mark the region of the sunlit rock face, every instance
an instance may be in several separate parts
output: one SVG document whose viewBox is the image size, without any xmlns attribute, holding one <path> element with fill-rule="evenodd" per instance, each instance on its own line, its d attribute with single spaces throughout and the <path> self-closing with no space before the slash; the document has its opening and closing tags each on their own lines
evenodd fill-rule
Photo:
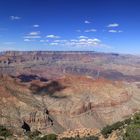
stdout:
<svg viewBox="0 0 140 140">
<path fill-rule="evenodd" d="M 0 123 L 12 128 L 20 133 L 22 131 L 21 127 L 24 121 L 31 127 L 31 130 L 37 129 L 44 133 L 51 132 L 60 133 L 68 129 L 85 128 L 101 128 L 106 125 L 123 119 L 140 109 L 140 87 L 139 89 L 140 81 L 140 76 L 139 72 L 140 68 L 140 57 L 136 56 L 113 54 L 107 54 L 91 52 L 6 52 L 0 56 L 0 67 L 1 71 L 0 82 Z"/>
</svg>

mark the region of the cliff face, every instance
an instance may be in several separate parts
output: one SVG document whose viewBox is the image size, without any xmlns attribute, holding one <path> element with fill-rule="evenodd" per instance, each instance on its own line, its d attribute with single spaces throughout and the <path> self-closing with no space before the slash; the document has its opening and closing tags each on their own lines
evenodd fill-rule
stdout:
<svg viewBox="0 0 140 140">
<path fill-rule="evenodd" d="M 37 129 L 43 132 L 51 132 L 60 133 L 68 129 L 85 128 L 101 128 L 104 126 L 125 118 L 134 112 L 140 109 L 140 100 L 139 75 L 138 71 L 140 68 L 139 61 L 139 57 L 133 56 L 124 56 L 116 54 L 99 54 L 92 52 L 70 52 L 58 52 L 60 53 L 52 52 L 8 52 L 0 57 L 0 66 L 1 70 L 0 83 L 0 123 L 18 131 L 17 133 L 21 133 L 22 131 L 21 127 L 24 120 L 32 129 Z"/>
</svg>

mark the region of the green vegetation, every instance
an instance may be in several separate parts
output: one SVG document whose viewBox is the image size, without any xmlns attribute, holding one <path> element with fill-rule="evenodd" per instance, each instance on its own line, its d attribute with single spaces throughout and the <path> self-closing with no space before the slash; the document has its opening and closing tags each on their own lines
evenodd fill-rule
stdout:
<svg viewBox="0 0 140 140">
<path fill-rule="evenodd" d="M 140 113 L 135 114 L 133 117 L 132 117 L 123 121 L 114 123 L 115 124 L 109 125 L 105 127 L 101 130 L 102 135 L 106 138 L 110 135 L 113 131 L 118 130 L 123 133 L 122 138 L 123 136 L 123 140 L 140 140 Z"/>
<path fill-rule="evenodd" d="M 140 125 L 136 124 L 138 125 L 135 124 L 131 124 L 133 125 L 128 126 L 126 130 L 126 132 L 123 137 L 124 139 L 125 140 L 140 140 Z"/>
<path fill-rule="evenodd" d="M 134 115 L 132 119 L 131 124 L 126 127 L 126 131 L 123 136 L 123 139 L 126 140 L 140 140 L 140 113 L 138 113 Z"/>
<path fill-rule="evenodd" d="M 81 138 L 79 137 L 71 138 L 73 137 L 69 138 L 63 138 L 60 140 L 98 140 L 98 137 L 92 136 L 88 136 L 90 137 L 85 137 Z M 53 134 L 49 134 L 47 135 L 46 135 L 42 137 L 39 137 L 33 139 L 35 140 L 57 140 L 57 135 Z"/>
<path fill-rule="evenodd" d="M 0 135 L 2 138 L 3 136 L 5 140 L 7 138 L 11 136 L 12 136 L 12 134 L 10 130 L 9 130 L 5 127 L 1 125 L 0 126 Z"/>
<path fill-rule="evenodd" d="M 63 138 L 60 140 L 98 140 L 100 138 L 93 136 L 89 136 L 89 137 L 78 138 L 80 137 L 73 138 Z"/>
<path fill-rule="evenodd" d="M 36 130 L 32 132 L 27 132 L 27 137 L 28 135 L 29 139 L 35 139 L 42 133 L 40 131 Z"/>
<path fill-rule="evenodd" d="M 39 137 L 35 140 L 57 140 L 57 135 L 53 134 L 50 134 L 46 135 L 42 137 Z"/>
<path fill-rule="evenodd" d="M 122 126 L 124 125 L 126 121 L 121 121 L 123 122 L 118 121 L 120 122 L 117 122 L 111 125 L 108 125 L 101 130 L 102 135 L 106 138 L 109 136 L 110 133 L 111 135 L 112 131 L 122 128 L 120 127 L 124 127 Z"/>
</svg>

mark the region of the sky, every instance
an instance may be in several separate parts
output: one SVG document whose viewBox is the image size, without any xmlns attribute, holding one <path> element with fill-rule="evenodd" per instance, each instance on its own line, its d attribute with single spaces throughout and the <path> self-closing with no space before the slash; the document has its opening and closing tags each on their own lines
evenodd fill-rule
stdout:
<svg viewBox="0 0 140 140">
<path fill-rule="evenodd" d="M 0 0 L 0 51 L 12 50 L 31 51 L 36 50 L 59 51 L 91 51 L 123 53 L 136 54 L 140 54 L 140 0 Z"/>
</svg>

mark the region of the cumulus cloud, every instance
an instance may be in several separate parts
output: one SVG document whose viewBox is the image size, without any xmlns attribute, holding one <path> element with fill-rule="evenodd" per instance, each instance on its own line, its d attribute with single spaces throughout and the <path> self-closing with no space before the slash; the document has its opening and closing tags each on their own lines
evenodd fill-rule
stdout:
<svg viewBox="0 0 140 140">
<path fill-rule="evenodd" d="M 118 27 L 120 25 L 117 23 L 113 23 L 111 24 L 110 24 L 106 27 Z"/>
<path fill-rule="evenodd" d="M 40 40 L 40 42 L 49 42 L 49 40 L 45 40 L 44 39 Z"/>
<path fill-rule="evenodd" d="M 22 18 L 18 16 L 10 16 L 10 18 L 9 16 L 10 20 L 20 20 Z"/>
<path fill-rule="evenodd" d="M 103 47 L 103 43 L 97 38 L 79 38 L 77 39 L 62 40 L 54 40 L 47 43 L 46 45 L 54 46 L 58 46 L 61 47 L 59 46 L 72 47 Z"/>
<path fill-rule="evenodd" d="M 112 33 L 116 33 L 118 31 L 116 30 L 109 30 L 108 32 Z"/>
<path fill-rule="evenodd" d="M 33 32 L 31 32 L 24 36 L 24 41 L 28 42 L 31 41 L 35 41 L 35 39 L 40 39 L 41 38 L 40 33 L 40 31 L 35 32 L 34 30 Z"/>
<path fill-rule="evenodd" d="M 38 32 L 30 32 L 29 35 L 34 36 L 41 34 L 40 33 L 40 31 L 36 31 Z"/>
<path fill-rule="evenodd" d="M 97 38 L 94 38 L 93 41 L 96 42 L 100 42 L 102 41 Z"/>
<path fill-rule="evenodd" d="M 40 26 L 41 25 L 36 24 L 32 26 L 36 28 Z"/>
<path fill-rule="evenodd" d="M 34 36 L 28 35 L 30 36 L 24 36 L 24 38 L 33 39 L 38 39 L 42 37 L 38 35 L 32 35 Z"/>
<path fill-rule="evenodd" d="M 89 32 L 97 32 L 97 30 L 95 29 L 87 29 L 83 31 L 84 32 L 88 33 Z M 82 32 L 81 30 L 76 30 L 76 32 Z"/>
<path fill-rule="evenodd" d="M 50 38 L 55 39 L 60 38 L 60 36 L 55 36 L 57 35 L 49 34 L 51 35 L 47 35 L 46 38 Z"/>
<path fill-rule="evenodd" d="M 55 42 L 51 42 L 53 43 L 50 43 L 50 45 L 54 46 L 59 45 L 59 44 Z"/>
<path fill-rule="evenodd" d="M 90 24 L 91 22 L 87 20 L 85 20 L 84 23 L 86 24 Z"/>
<path fill-rule="evenodd" d="M 62 43 L 67 42 L 67 40 L 55 40 L 52 42 Z"/>
<path fill-rule="evenodd" d="M 89 38 L 87 36 L 79 36 L 78 38 L 82 39 Z"/>
<path fill-rule="evenodd" d="M 124 31 L 120 30 L 108 30 L 108 32 L 113 33 L 120 33 Z"/>
<path fill-rule="evenodd" d="M 25 42 L 28 42 L 33 41 L 27 38 L 24 39 Z"/>
<path fill-rule="evenodd" d="M 85 46 L 90 47 L 99 47 L 101 42 L 99 39 L 95 38 L 82 38 L 84 39 L 80 39 L 72 42 L 74 43 L 71 45 L 82 47 L 87 47 Z"/>
<path fill-rule="evenodd" d="M 77 37 L 78 38 L 70 39 L 61 39 L 61 37 L 56 35 L 50 34 L 49 34 L 44 38 L 43 39 L 40 35 L 40 32 L 38 31 L 33 31 L 29 33 L 24 36 L 24 41 L 27 42 L 34 41 L 38 41 L 44 45 L 50 46 L 61 47 L 82 47 L 80 48 L 85 47 L 85 48 L 88 47 L 103 47 L 107 45 L 104 45 L 100 39 L 96 38 L 91 38 L 87 36 L 82 35 Z M 93 29 L 89 29 L 92 30 L 93 32 Z"/>
<path fill-rule="evenodd" d="M 94 29 L 89 29 L 85 30 L 85 32 L 96 32 L 98 30 Z"/>
<path fill-rule="evenodd" d="M 77 42 L 79 40 L 75 39 L 71 39 L 70 41 L 73 42 Z"/>
</svg>

